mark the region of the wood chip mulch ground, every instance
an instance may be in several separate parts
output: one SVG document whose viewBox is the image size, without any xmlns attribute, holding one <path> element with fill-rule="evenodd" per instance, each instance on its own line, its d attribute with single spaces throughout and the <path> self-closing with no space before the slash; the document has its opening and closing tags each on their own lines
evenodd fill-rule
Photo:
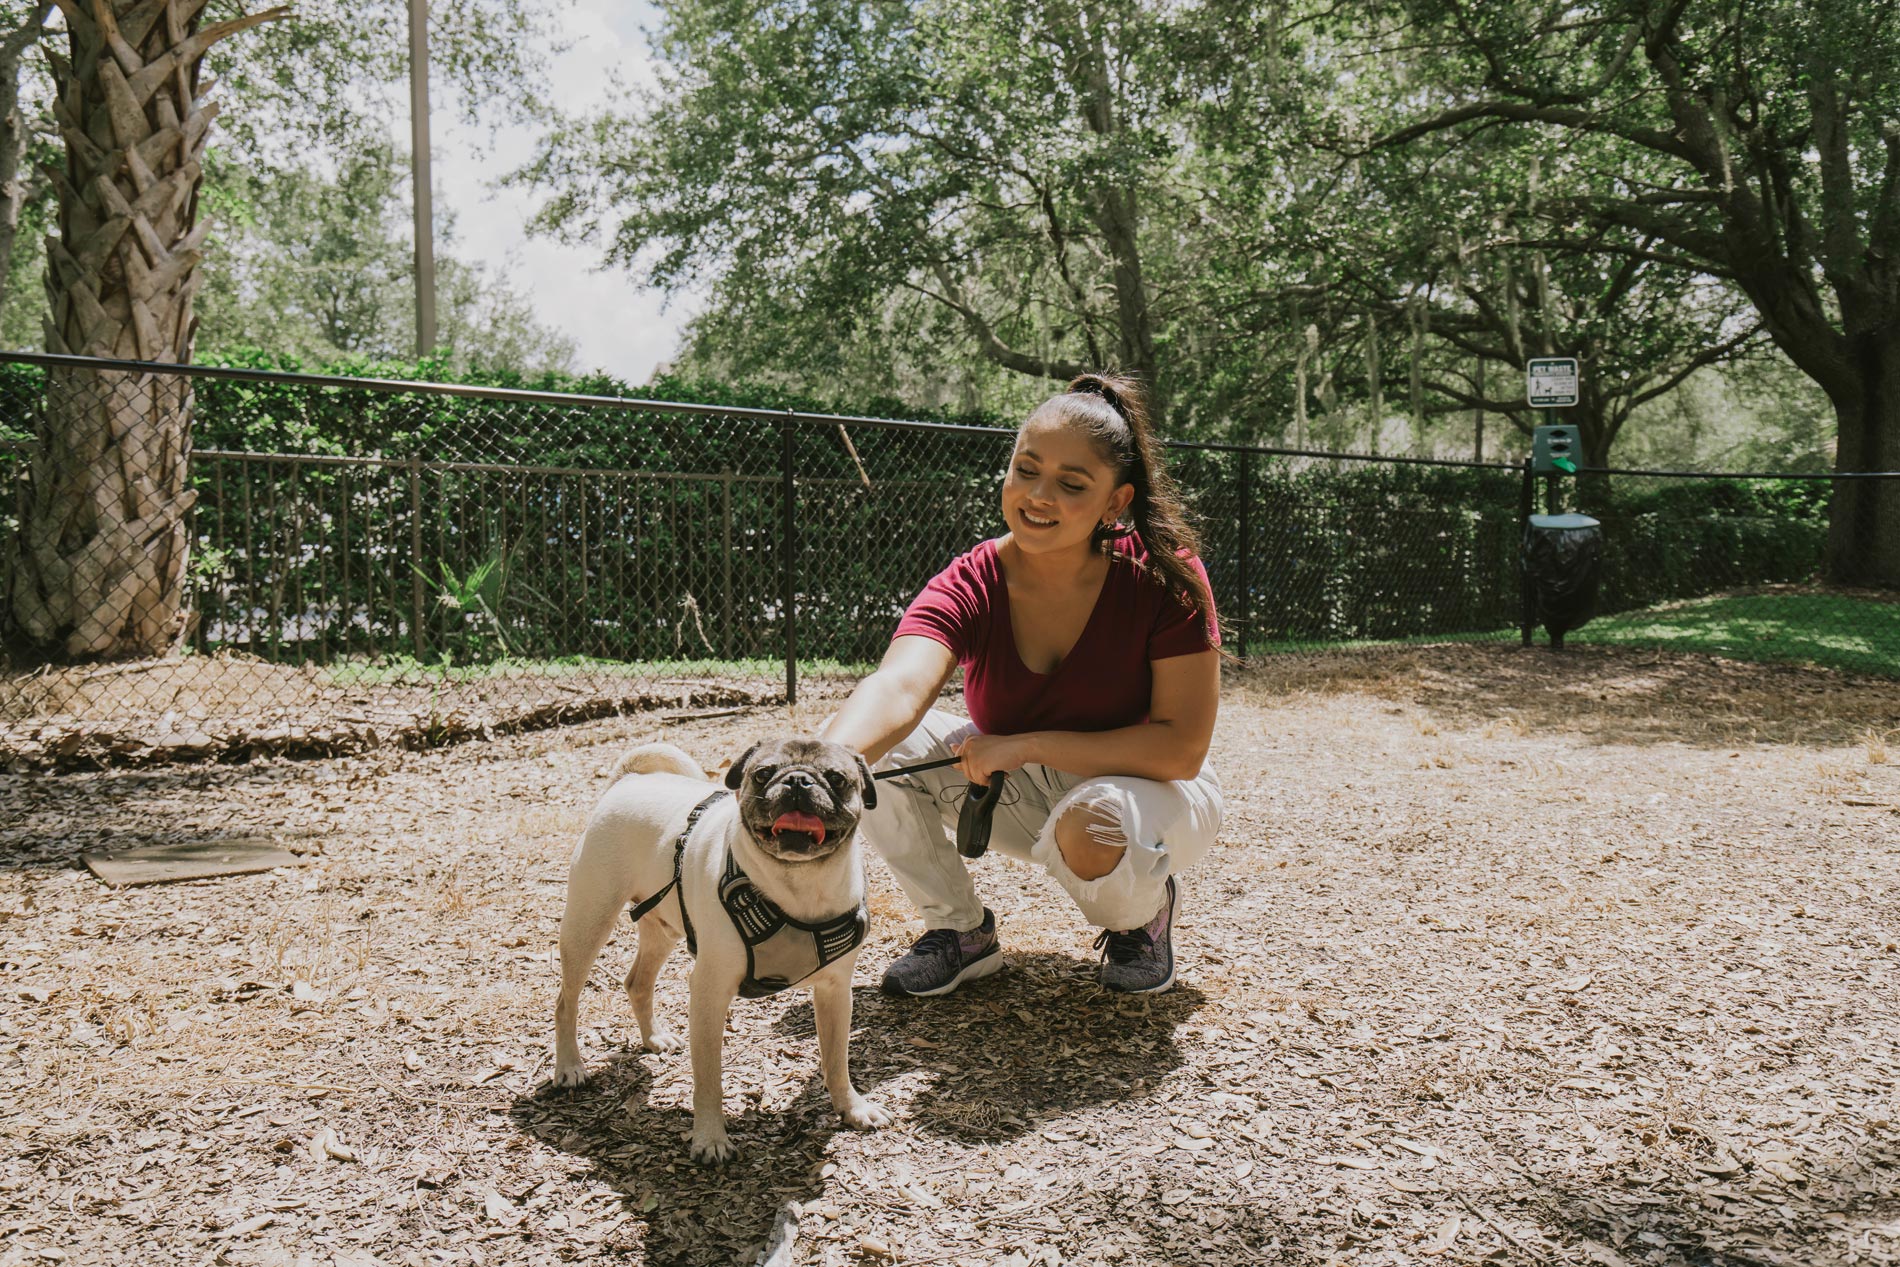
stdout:
<svg viewBox="0 0 1900 1267">
<path fill-rule="evenodd" d="M 920 929 L 874 858 L 871 940 L 860 960 L 853 1061 L 859 1085 L 898 1119 L 874 1134 L 843 1129 L 819 1086 L 810 1004 L 802 992 L 736 1004 L 727 1041 L 727 1104 L 740 1161 L 709 1171 L 685 1159 L 690 1081 L 685 1054 L 640 1054 L 618 985 L 632 938 L 624 927 L 598 966 L 582 1015 L 595 1081 L 577 1092 L 549 1091 L 553 954 L 569 849 L 618 752 L 662 733 L 714 768 L 756 735 L 817 720 L 779 710 L 672 724 L 627 717 L 438 750 L 0 779 L 0 1264 L 791 1264 L 1886 1264 L 1900 1252 L 1900 684 L 1641 652 L 1426 649 L 1240 672 L 1228 684 L 1213 762 L 1230 796 L 1224 847 L 1190 877 L 1173 993 L 1132 1001 L 1095 988 L 1089 930 L 1044 876 L 1002 859 L 979 863 L 1013 968 L 938 1001 L 900 1001 L 876 993 L 877 973 Z M 83 849 L 226 837 L 267 837 L 314 861 L 264 874 L 113 891 L 79 868 Z M 661 1008 L 683 1024 L 684 959 L 662 978 Z"/>
</svg>

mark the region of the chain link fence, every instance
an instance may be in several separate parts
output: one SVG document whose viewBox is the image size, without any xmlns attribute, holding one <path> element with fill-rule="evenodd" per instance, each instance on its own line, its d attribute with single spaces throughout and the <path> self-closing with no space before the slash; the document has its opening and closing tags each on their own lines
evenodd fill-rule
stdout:
<svg viewBox="0 0 1900 1267">
<path fill-rule="evenodd" d="M 997 530 L 997 486 L 1014 434 L 1000 429 L 212 368 L 181 370 L 0 353 L 0 536 L 8 659 L 0 676 L 0 763 L 61 764 L 419 744 L 643 708 L 693 714 L 842 692 L 876 660 L 909 597 L 953 556 Z M 1519 637 L 1520 468 L 1176 443 L 1171 467 L 1203 524 L 1206 560 L 1231 648 L 1252 655 L 1346 646 Z M 1826 536 L 1827 482 L 1616 475 L 1578 488 L 1607 528 L 1603 613 L 1574 640 L 1641 641 L 1745 655 L 1772 653 L 1865 672 L 1899 672 L 1900 611 L 1891 594 L 1840 594 L 1813 586 Z"/>
</svg>

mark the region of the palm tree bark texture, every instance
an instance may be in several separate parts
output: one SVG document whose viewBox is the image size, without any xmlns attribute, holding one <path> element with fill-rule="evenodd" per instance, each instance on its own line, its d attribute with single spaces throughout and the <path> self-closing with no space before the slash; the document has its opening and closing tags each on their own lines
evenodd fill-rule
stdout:
<svg viewBox="0 0 1900 1267">
<path fill-rule="evenodd" d="M 199 85 L 203 55 L 217 41 L 288 13 L 283 7 L 201 27 L 202 0 L 56 0 L 65 22 L 66 53 L 43 43 L 55 84 L 54 117 L 65 146 L 65 164 L 46 172 L 58 195 L 58 234 L 48 239 L 46 346 L 49 352 L 159 363 L 188 363 L 195 329 L 193 302 L 208 222 L 198 216 L 202 160 L 216 108 Z M 12 562 L 11 612 L 17 636 L 39 653 L 100 660 L 164 654 L 180 643 L 186 616 L 187 517 L 196 496 L 188 483 L 192 387 L 181 375 L 61 367 L 50 370 L 30 470 L 30 488 Z"/>
</svg>

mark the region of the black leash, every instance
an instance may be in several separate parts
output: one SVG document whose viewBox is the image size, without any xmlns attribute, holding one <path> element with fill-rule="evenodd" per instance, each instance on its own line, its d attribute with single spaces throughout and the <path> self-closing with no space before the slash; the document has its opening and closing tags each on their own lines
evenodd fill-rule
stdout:
<svg viewBox="0 0 1900 1267">
<path fill-rule="evenodd" d="M 874 780 L 883 780 L 901 775 L 937 769 L 956 764 L 962 759 L 958 755 L 925 762 L 910 766 L 891 769 L 877 772 L 872 775 Z"/>
<path fill-rule="evenodd" d="M 960 808 L 957 832 L 957 849 L 963 857 L 973 859 L 981 857 L 987 850 L 991 832 L 992 815 L 1005 786 L 1006 774 L 998 770 L 988 785 L 971 784 Z M 872 777 L 876 780 L 947 767 L 958 763 L 961 757 L 954 756 L 874 773 Z"/>
</svg>

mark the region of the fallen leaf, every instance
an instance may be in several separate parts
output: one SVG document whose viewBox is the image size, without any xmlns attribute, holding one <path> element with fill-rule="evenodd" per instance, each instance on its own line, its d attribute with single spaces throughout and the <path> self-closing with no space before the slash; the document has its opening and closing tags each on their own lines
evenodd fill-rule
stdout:
<svg viewBox="0 0 1900 1267">
<path fill-rule="evenodd" d="M 223 1238 L 239 1238 L 253 1234 L 275 1221 L 275 1215 L 268 1212 L 251 1217 L 231 1226 L 218 1235 Z"/>
<path fill-rule="evenodd" d="M 1454 1215 L 1449 1217 L 1437 1228 L 1429 1239 L 1419 1247 L 1418 1252 L 1427 1256 L 1434 1256 L 1442 1254 L 1449 1250 L 1457 1238 L 1461 1229 L 1461 1220 L 1459 1216 Z"/>
<path fill-rule="evenodd" d="M 1372 1170 L 1378 1167 L 1378 1162 L 1363 1157 L 1336 1155 L 1320 1156 L 1315 1159 L 1319 1164 L 1341 1166 L 1357 1170 Z"/>
</svg>

